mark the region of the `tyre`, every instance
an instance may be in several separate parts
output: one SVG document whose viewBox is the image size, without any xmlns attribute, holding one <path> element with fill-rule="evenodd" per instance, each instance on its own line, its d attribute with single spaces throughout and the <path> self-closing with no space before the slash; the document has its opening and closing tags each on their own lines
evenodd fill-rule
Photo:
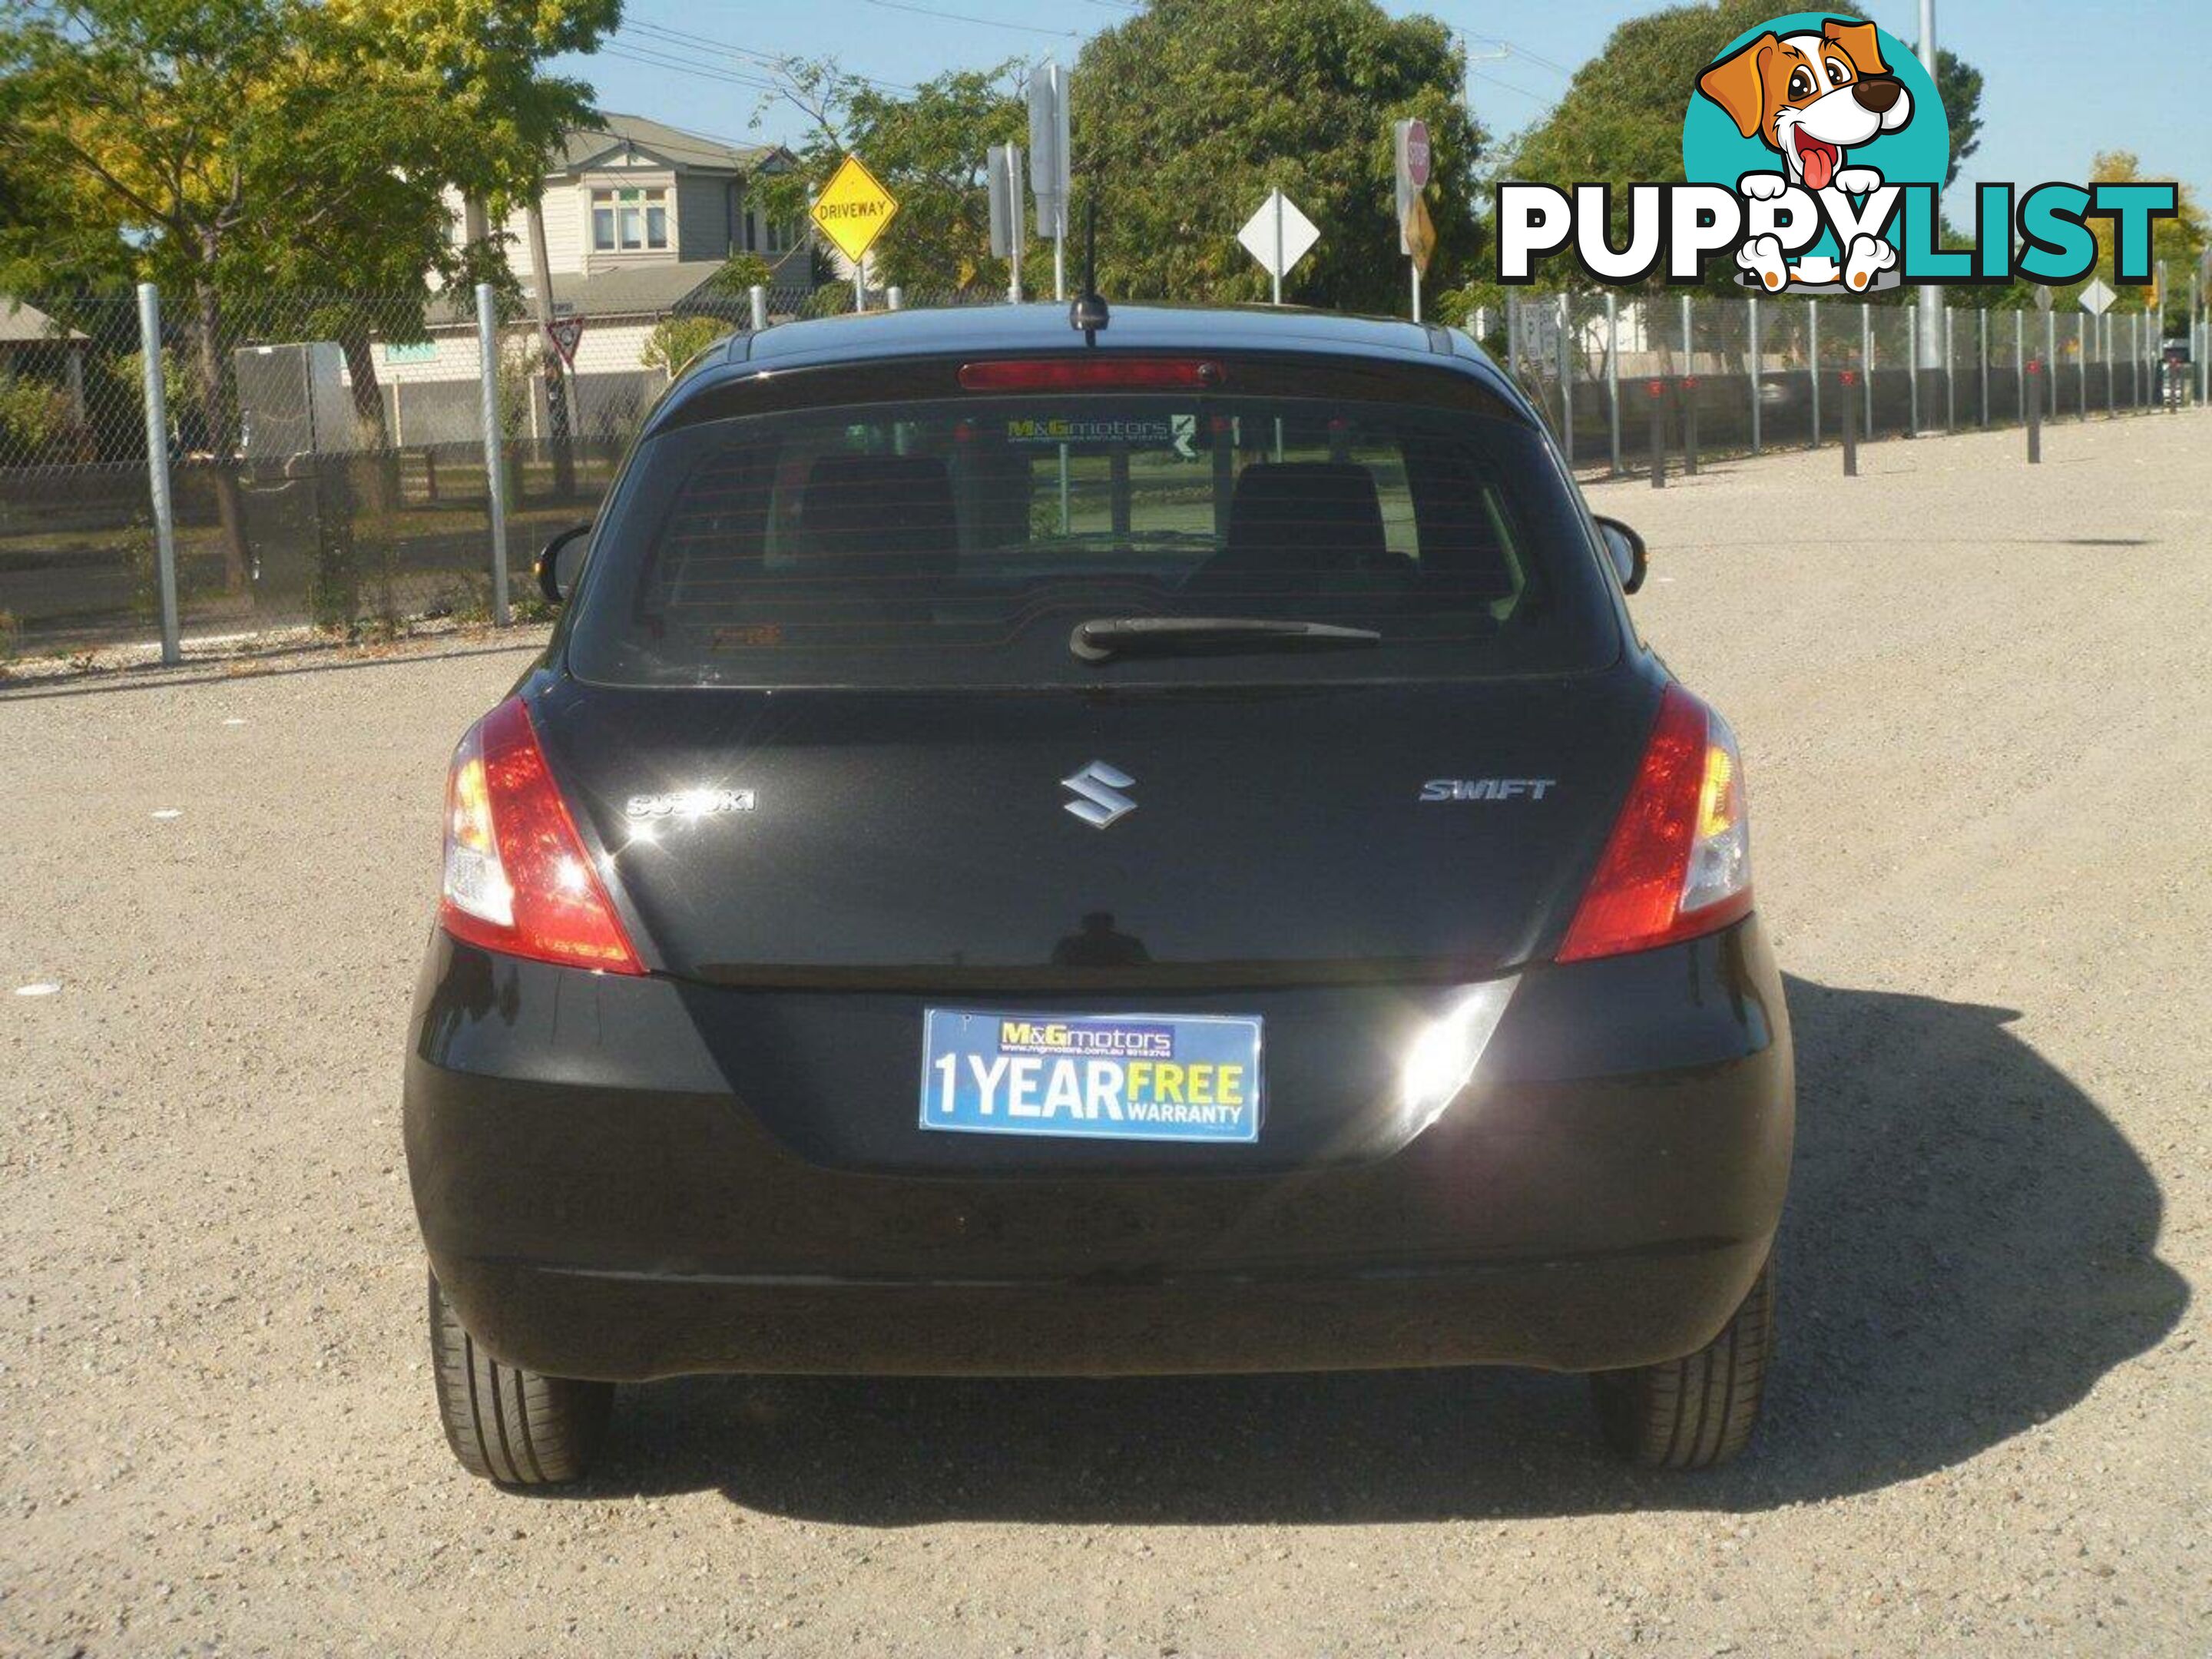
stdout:
<svg viewBox="0 0 2212 1659">
<path fill-rule="evenodd" d="M 1591 1381 L 1601 1429 L 1610 1445 L 1625 1458 L 1642 1467 L 1672 1469 L 1705 1468 L 1728 1462 L 1744 1449 L 1758 1421 L 1773 1345 L 1774 1322 L 1773 1262 L 1771 1256 L 1729 1322 L 1710 1344 L 1686 1358 L 1665 1364 L 1593 1374 Z"/>
<path fill-rule="evenodd" d="M 428 1279 L 428 1319 L 434 1373 L 441 1419 L 453 1453 L 470 1473 L 506 1486 L 529 1486 L 571 1482 L 585 1474 L 605 1433 L 614 1390 L 611 1383 L 546 1376 L 503 1364 L 490 1357 L 465 1328 L 433 1275 Z"/>
</svg>

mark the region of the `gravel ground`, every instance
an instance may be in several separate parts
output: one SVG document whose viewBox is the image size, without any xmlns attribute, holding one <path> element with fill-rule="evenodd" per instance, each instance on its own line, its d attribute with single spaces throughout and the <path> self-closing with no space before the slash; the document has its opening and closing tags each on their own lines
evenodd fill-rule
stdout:
<svg viewBox="0 0 2212 1659">
<path fill-rule="evenodd" d="M 0 689 L 0 1651 L 972 1654 L 2207 1652 L 2212 1638 L 2212 1346 L 2191 1289 L 2212 1271 L 2207 1084 L 2212 603 L 2211 416 L 2056 426 L 2040 470 L 2021 465 L 2018 434 L 1869 446 L 1854 483 L 1830 453 L 1721 465 L 1671 487 L 1597 486 L 1593 502 L 1644 527 L 1656 552 L 1638 620 L 1738 726 L 1751 768 L 1762 902 L 1791 979 L 1803 1115 L 1783 1296 L 1784 1352 L 1765 1431 L 1744 1463 L 1706 1478 L 1640 1477 L 1602 1459 L 1576 1380 L 1496 1372 L 1035 1384 L 711 1379 L 624 1392 L 605 1471 L 577 1497 L 506 1497 L 458 1472 L 435 1425 L 396 1107 L 404 1016 L 432 891 L 437 792 L 452 738 L 524 665 L 514 647 Z"/>
</svg>

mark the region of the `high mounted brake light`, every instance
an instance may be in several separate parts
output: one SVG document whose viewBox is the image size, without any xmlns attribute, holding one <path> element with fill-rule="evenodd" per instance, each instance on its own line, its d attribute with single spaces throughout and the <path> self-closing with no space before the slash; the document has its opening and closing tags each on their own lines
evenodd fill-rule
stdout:
<svg viewBox="0 0 2212 1659">
<path fill-rule="evenodd" d="M 440 924 L 453 938 L 505 954 L 628 975 L 645 972 L 585 850 L 539 747 L 526 706 L 512 697 L 485 715 L 465 737 L 456 752 L 448 781 Z"/>
<path fill-rule="evenodd" d="M 1133 357 L 1096 355 L 1079 357 L 988 361 L 963 364 L 957 374 L 962 388 L 973 392 L 1013 392 L 1108 390 L 1208 390 L 1217 388 L 1225 381 L 1225 368 L 1218 362 L 1199 359 Z"/>
<path fill-rule="evenodd" d="M 1747 821 L 1740 757 L 1734 735 L 1722 718 L 1678 684 L 1668 685 L 1638 775 L 1556 958 L 1562 963 L 1653 948 L 1717 931 L 1749 913 L 1752 904 Z"/>
</svg>

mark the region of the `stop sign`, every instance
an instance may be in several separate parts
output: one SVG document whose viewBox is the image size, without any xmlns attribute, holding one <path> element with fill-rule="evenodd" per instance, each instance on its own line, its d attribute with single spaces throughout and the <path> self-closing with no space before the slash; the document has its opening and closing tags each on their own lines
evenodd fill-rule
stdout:
<svg viewBox="0 0 2212 1659">
<path fill-rule="evenodd" d="M 1405 145 L 1407 173 L 1413 188 L 1417 191 L 1425 188 L 1431 172 L 1431 149 L 1429 135 L 1425 121 L 1415 118 L 1407 123 Z"/>
</svg>

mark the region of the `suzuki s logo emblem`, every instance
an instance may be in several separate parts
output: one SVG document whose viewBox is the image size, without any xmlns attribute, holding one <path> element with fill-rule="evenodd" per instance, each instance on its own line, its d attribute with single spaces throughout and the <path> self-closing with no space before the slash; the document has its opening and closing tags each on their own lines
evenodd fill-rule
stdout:
<svg viewBox="0 0 2212 1659">
<path fill-rule="evenodd" d="M 1133 778 L 1103 761 L 1096 761 L 1061 781 L 1062 785 L 1079 799 L 1064 803 L 1064 810 L 1102 830 L 1136 809 L 1137 802 L 1120 792 L 1133 784 Z"/>
</svg>

